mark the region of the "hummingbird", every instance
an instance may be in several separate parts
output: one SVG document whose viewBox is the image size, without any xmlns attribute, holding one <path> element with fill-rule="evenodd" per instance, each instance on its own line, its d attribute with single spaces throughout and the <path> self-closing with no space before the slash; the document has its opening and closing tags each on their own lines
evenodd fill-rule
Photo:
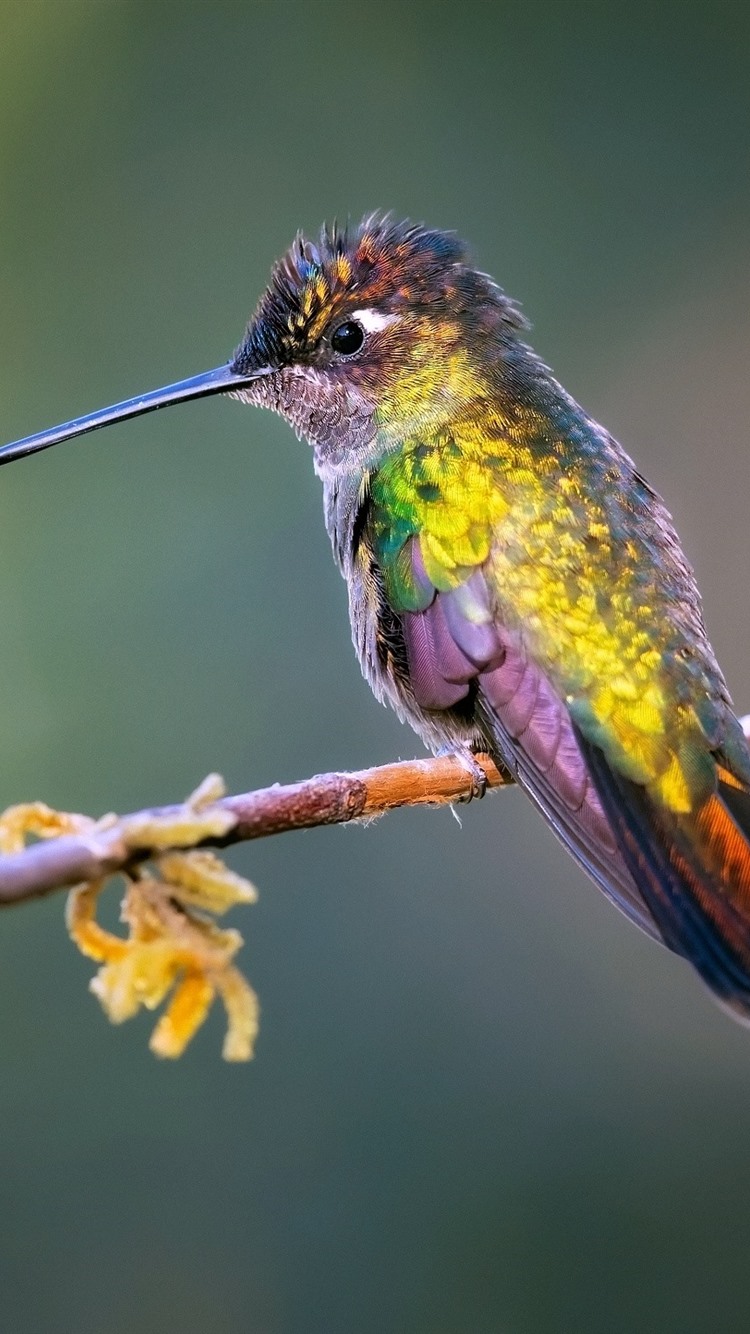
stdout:
<svg viewBox="0 0 750 1334">
<path fill-rule="evenodd" d="M 355 227 L 324 227 L 316 241 L 299 235 L 276 267 L 236 352 L 227 365 L 26 438 L 0 450 L 0 464 L 101 427 L 185 400 L 222 393 L 277 412 L 310 444 L 335 561 L 346 582 L 354 647 L 368 684 L 437 753 L 489 753 L 529 796 L 564 846 L 610 900 L 642 930 L 690 962 L 727 1011 L 750 1022 L 750 752 L 705 630 L 699 590 L 666 507 L 618 443 L 569 395 L 526 341 L 527 324 L 518 306 L 488 275 L 476 269 L 456 235 L 373 213 Z"/>
</svg>

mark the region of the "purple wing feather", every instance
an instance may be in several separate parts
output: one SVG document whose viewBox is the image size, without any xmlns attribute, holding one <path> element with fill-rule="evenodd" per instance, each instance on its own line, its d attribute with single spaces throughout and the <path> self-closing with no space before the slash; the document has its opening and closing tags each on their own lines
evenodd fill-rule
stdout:
<svg viewBox="0 0 750 1334">
<path fill-rule="evenodd" d="M 482 674 L 479 679 L 481 695 L 500 726 L 500 733 L 512 749 L 516 765 L 525 772 L 522 781 L 539 798 L 543 790 L 548 802 L 554 793 L 558 821 L 567 812 L 603 853 L 614 854 L 617 850 L 617 844 L 578 746 L 566 707 L 540 669 L 528 659 L 524 661 L 521 650 L 509 643 L 505 664 L 494 672 Z M 520 659 L 524 665 L 516 694 L 506 703 L 504 689 L 497 690 L 498 677 L 508 666 L 508 675 L 518 679 L 518 669 L 512 665 Z M 529 711 L 529 701 L 533 697 L 533 709 Z"/>
<path fill-rule="evenodd" d="M 524 735 L 524 745 L 532 762 L 544 773 L 548 772 L 555 761 L 560 744 L 563 727 L 562 707 L 559 698 L 553 690 L 546 678 L 540 675 L 539 678 L 533 718 L 533 726 L 528 727 Z"/>
<path fill-rule="evenodd" d="M 448 710 L 465 698 L 475 681 L 479 714 L 504 763 L 544 813 L 554 831 L 611 900 L 652 938 L 662 938 L 625 864 L 578 745 L 566 706 L 540 668 L 526 656 L 519 639 L 497 623 L 482 572 L 477 570 L 462 587 L 437 594 L 424 611 L 401 613 L 411 686 L 416 703 L 425 710 Z M 415 558 L 419 559 L 419 543 L 414 541 Z M 417 572 L 425 579 L 420 560 Z"/>
<path fill-rule="evenodd" d="M 452 707 L 468 694 L 468 683 L 476 674 L 477 668 L 461 651 L 449 633 L 442 609 L 437 598 L 424 612 L 404 613 L 403 628 L 411 685 L 416 700 L 421 707 L 428 710 L 440 710 Z"/>
<path fill-rule="evenodd" d="M 520 672 L 511 674 L 516 681 L 516 688 L 508 698 L 507 689 L 501 690 L 500 698 L 505 702 L 498 704 L 492 690 L 497 676 L 504 674 L 504 667 L 500 667 L 494 672 L 483 673 L 481 678 L 484 694 L 497 709 L 509 737 L 526 745 L 523 734 L 536 731 L 535 713 L 540 681 L 540 673 L 530 663 L 519 658 Z M 506 662 L 513 656 L 509 648 L 506 652 Z"/>
<path fill-rule="evenodd" d="M 484 669 L 502 661 L 504 654 L 502 639 L 490 607 L 484 578 L 480 571 L 476 571 L 466 583 L 448 593 L 441 594 L 439 600 L 443 608 L 449 632 L 464 654 L 478 667 Z"/>
<path fill-rule="evenodd" d="M 524 659 L 522 648 L 508 638 L 504 665 L 479 676 L 480 711 L 506 765 L 544 813 L 553 830 L 613 903 L 655 940 L 662 938 L 627 868 L 576 741 L 568 711 L 541 670 L 532 662 Z M 516 693 L 507 698 L 512 682 L 518 682 Z M 529 701 L 533 696 L 534 706 L 529 713 Z"/>
</svg>

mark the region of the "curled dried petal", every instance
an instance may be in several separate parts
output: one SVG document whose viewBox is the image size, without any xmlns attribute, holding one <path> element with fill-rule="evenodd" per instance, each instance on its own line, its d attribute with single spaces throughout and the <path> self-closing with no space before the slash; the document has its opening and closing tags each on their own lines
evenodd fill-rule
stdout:
<svg viewBox="0 0 750 1334">
<path fill-rule="evenodd" d="M 123 839 L 127 846 L 134 849 L 147 849 L 155 851 L 177 847 L 191 847 L 207 839 L 221 837 L 236 825 L 236 817 L 229 811 L 216 807 L 210 807 L 204 811 L 194 810 L 186 806 L 179 809 L 174 815 L 149 813 L 124 818 L 120 823 Z"/>
<path fill-rule="evenodd" d="M 223 777 L 217 773 L 211 773 L 203 780 L 188 798 L 185 804 L 195 811 L 201 811 L 207 806 L 212 805 L 226 795 L 227 789 Z"/>
<path fill-rule="evenodd" d="M 102 967 L 90 983 L 90 989 L 97 997 L 111 1022 L 120 1023 L 134 1016 L 143 1004 L 153 1008 L 162 1000 L 173 983 L 177 973 L 170 951 L 166 950 L 160 957 L 152 957 L 146 966 L 145 952 L 154 947 L 146 945 L 137 948 L 129 948 L 122 958 Z"/>
<path fill-rule="evenodd" d="M 164 878 L 172 887 L 173 895 L 182 903 L 220 915 L 235 905 L 257 902 L 257 890 L 249 881 L 230 870 L 218 856 L 206 849 L 184 853 L 168 853 L 158 859 L 158 868 Z"/>
<path fill-rule="evenodd" d="M 168 1008 L 157 1024 L 149 1043 L 151 1050 L 160 1057 L 174 1059 L 179 1057 L 205 1019 L 215 994 L 215 988 L 206 976 L 200 973 L 190 973 L 178 983 Z"/>
<path fill-rule="evenodd" d="M 19 804 L 8 808 L 0 816 L 0 854 L 11 854 L 22 850 L 29 836 L 45 839 L 68 834 L 79 834 L 87 832 L 95 827 L 95 822 L 86 816 L 56 811 L 41 802 Z"/>
<path fill-rule="evenodd" d="M 228 1020 L 228 1027 L 223 1046 L 222 1055 L 226 1061 L 240 1062 L 252 1059 L 259 1026 L 259 1002 L 256 994 L 241 973 L 235 967 L 228 967 L 215 977 L 216 987 L 224 1004 Z"/>
<path fill-rule="evenodd" d="M 97 902 L 105 884 L 103 879 L 76 888 L 69 893 L 66 906 L 66 925 L 71 938 L 84 955 L 98 962 L 111 962 L 123 958 L 128 948 L 127 942 L 105 930 L 99 925 L 95 918 Z"/>
</svg>

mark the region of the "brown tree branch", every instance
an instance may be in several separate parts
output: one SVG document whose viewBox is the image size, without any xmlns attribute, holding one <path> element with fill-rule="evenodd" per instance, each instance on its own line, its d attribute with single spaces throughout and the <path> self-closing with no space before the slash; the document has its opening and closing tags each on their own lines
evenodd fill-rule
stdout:
<svg viewBox="0 0 750 1334">
<path fill-rule="evenodd" d="M 276 785 L 244 794 L 226 796 L 198 807 L 211 832 L 196 837 L 195 808 L 177 805 L 154 808 L 99 822 L 75 816 L 81 827 L 78 832 L 47 837 L 17 852 L 0 856 L 0 908 L 45 895 L 131 868 L 174 846 L 225 846 L 295 830 L 376 817 L 399 807 L 465 802 L 482 794 L 476 776 L 456 755 L 390 764 L 354 772 L 321 774 L 292 785 Z M 508 785 L 513 780 L 486 754 L 474 756 L 489 789 Z M 183 841 L 172 832 L 187 818 L 190 828 Z M 740 719 L 746 736 L 750 741 L 750 714 Z M 153 831 L 159 824 L 167 831 L 166 838 Z"/>
<path fill-rule="evenodd" d="M 205 814 L 222 813 L 222 829 L 199 840 L 202 845 L 224 846 L 288 831 L 375 817 L 398 807 L 421 805 L 444 805 L 482 795 L 476 776 L 455 756 L 390 764 L 350 773 L 326 773 L 292 785 L 277 785 L 248 793 L 224 797 L 204 808 Z M 181 846 L 180 841 L 154 843 L 153 826 L 179 824 L 186 807 L 169 805 L 94 824 L 81 818 L 82 831 L 42 840 L 19 851 L 0 857 L 0 907 L 17 903 L 130 868 L 169 846 Z M 489 789 L 506 785 L 511 781 L 487 754 L 474 757 Z M 194 846 L 194 837 L 185 840 Z"/>
</svg>

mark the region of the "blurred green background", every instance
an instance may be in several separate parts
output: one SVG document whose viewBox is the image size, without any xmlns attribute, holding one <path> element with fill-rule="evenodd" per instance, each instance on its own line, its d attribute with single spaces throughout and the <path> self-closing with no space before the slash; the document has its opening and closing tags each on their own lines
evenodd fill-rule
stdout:
<svg viewBox="0 0 750 1334">
<path fill-rule="evenodd" d="M 0 1321 L 15 1334 L 521 1334 L 746 1331 L 750 1301 L 750 1035 L 721 1016 L 690 971 L 627 925 L 572 866 L 521 795 L 509 792 L 463 812 L 404 812 L 367 829 L 325 830 L 255 844 L 232 857 L 261 887 L 261 905 L 242 915 L 244 962 L 264 1005 L 257 1060 L 247 1068 L 222 1065 L 218 1014 L 176 1067 L 147 1054 L 148 1021 L 111 1029 L 86 989 L 91 970 L 65 939 L 62 897 L 2 915 L 0 933 Z M 515 5 L 504 3 L 171 3 L 159 0 L 5 0 L 0 10 L 0 370 L 3 440 L 219 363 L 232 352 L 276 256 L 300 227 L 382 206 L 457 231 L 534 319 L 534 343 L 574 394 L 622 439 L 673 510 L 705 595 L 709 628 L 740 710 L 750 709 L 748 508 L 750 404 L 750 12 L 745 4 Z M 216 767 L 235 790 L 420 753 L 418 741 L 372 701 L 351 653 L 343 587 L 332 566 L 308 450 L 276 419 L 217 399 L 142 420 L 4 470 L 0 479 L 0 805 L 31 797 L 94 814 L 178 798 Z"/>
</svg>

